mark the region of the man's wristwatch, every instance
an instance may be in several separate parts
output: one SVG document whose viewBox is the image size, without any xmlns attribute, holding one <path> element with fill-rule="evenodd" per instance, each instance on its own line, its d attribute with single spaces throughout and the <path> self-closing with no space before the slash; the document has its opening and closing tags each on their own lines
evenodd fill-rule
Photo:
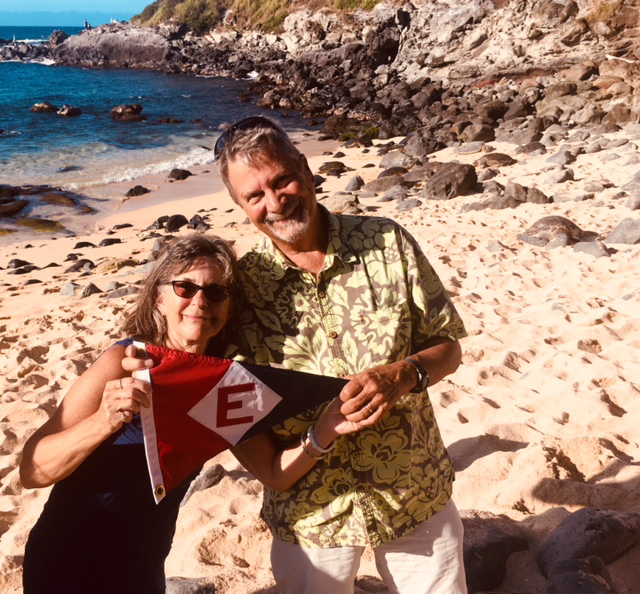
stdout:
<svg viewBox="0 0 640 594">
<path fill-rule="evenodd" d="M 416 386 L 410 390 L 410 393 L 420 393 L 426 390 L 430 383 L 430 377 L 426 369 L 419 363 L 415 360 L 407 356 L 404 360 L 412 365 L 417 373 L 418 379 Z"/>
</svg>

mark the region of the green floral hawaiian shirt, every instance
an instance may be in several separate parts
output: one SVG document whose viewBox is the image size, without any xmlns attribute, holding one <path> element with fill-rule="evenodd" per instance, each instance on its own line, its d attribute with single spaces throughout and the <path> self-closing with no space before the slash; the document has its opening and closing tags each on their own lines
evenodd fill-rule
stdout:
<svg viewBox="0 0 640 594">
<path fill-rule="evenodd" d="M 343 376 L 399 360 L 426 347 L 426 341 L 434 336 L 458 339 L 466 335 L 461 320 L 437 276 L 413 238 L 402 227 L 387 218 L 332 215 L 323 209 L 329 221 L 329 242 L 324 267 L 318 277 L 293 265 L 269 239 L 242 258 L 243 284 L 249 306 L 240 316 L 247 344 L 235 355 L 264 364 L 331 376 Z M 369 545 L 376 546 L 405 534 L 444 507 L 450 500 L 454 471 L 440 434 L 427 392 L 405 395 L 390 413 L 371 428 L 339 438 L 337 446 L 288 492 L 280 493 L 265 486 L 262 515 L 277 539 L 314 548 Z M 321 407 L 273 428 L 285 446 L 297 446 L 301 435 L 322 413 Z"/>
</svg>

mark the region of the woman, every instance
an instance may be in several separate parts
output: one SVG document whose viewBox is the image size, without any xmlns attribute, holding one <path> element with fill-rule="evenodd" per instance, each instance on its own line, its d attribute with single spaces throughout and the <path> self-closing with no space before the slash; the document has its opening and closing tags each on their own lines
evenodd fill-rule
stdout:
<svg viewBox="0 0 640 594">
<path fill-rule="evenodd" d="M 155 269 L 144 282 L 136 304 L 124 323 L 123 332 L 132 337 L 107 349 L 73 385 L 54 414 L 26 443 L 20 470 L 23 485 L 29 489 L 54 485 L 49 499 L 26 544 L 24 567 L 24 594 L 65 593 L 153 594 L 165 592 L 164 561 L 170 549 L 179 505 L 191 478 L 169 493 L 157 506 L 153 499 L 146 465 L 139 411 L 150 404 L 150 386 L 142 381 L 125 375 L 121 363 L 134 337 L 149 343 L 198 354 L 222 355 L 224 347 L 224 334 L 238 305 L 239 290 L 236 259 L 231 246 L 219 238 L 194 235 L 173 241 L 159 258 Z M 298 447 L 284 452 L 278 449 L 270 435 L 264 434 L 249 441 L 238 455 L 249 463 L 257 478 L 281 489 L 294 484 L 325 454 L 336 435 L 356 429 L 339 414 L 339 401 L 335 401 Z"/>
</svg>

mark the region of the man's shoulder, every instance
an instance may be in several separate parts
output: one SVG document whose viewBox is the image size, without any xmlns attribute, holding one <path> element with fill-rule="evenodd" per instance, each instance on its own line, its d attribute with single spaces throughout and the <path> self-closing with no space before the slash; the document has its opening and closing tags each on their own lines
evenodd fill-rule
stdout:
<svg viewBox="0 0 640 594">
<path fill-rule="evenodd" d="M 406 233 L 404 227 L 394 220 L 390 218 L 373 215 L 359 215 L 335 214 L 338 225 L 343 234 L 348 236 L 353 231 L 361 230 L 362 232 L 367 234 L 385 232 Z"/>
</svg>

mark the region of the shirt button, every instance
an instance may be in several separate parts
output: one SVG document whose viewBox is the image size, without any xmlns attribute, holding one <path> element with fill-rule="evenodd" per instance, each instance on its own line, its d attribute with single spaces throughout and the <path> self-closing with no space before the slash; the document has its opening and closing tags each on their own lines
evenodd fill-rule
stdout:
<svg viewBox="0 0 640 594">
<path fill-rule="evenodd" d="M 320 292 L 319 291 L 318 296 L 321 299 L 325 299 L 326 297 L 326 293 L 324 292 Z"/>
<path fill-rule="evenodd" d="M 338 333 L 336 331 L 332 331 L 329 333 L 329 337 L 332 339 L 336 339 L 338 337 Z"/>
</svg>

